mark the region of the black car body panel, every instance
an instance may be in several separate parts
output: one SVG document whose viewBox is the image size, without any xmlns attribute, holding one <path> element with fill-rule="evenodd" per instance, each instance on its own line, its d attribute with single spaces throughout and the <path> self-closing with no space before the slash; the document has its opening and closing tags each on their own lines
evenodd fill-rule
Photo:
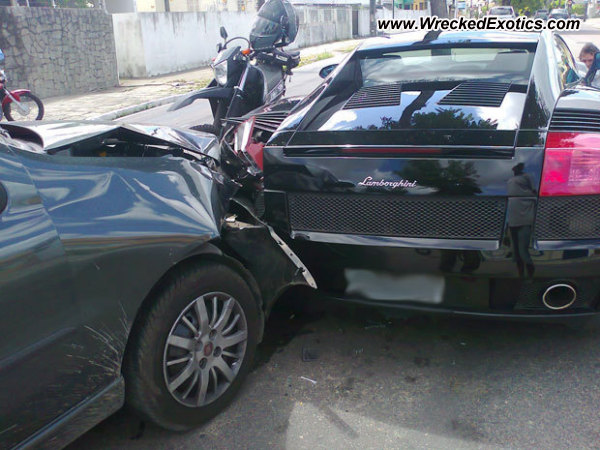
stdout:
<svg viewBox="0 0 600 450">
<path fill-rule="evenodd" d="M 270 229 L 242 207 L 233 205 L 236 217 L 228 218 L 230 200 L 239 186 L 218 170 L 218 144 L 214 136 L 165 128 L 81 122 L 77 123 L 39 123 L 28 125 L 1 125 L 0 130 L 0 182 L 7 200 L 0 214 L 0 305 L 4 308 L 0 324 L 4 337 L 0 346 L 0 383 L 7 388 L 0 392 L 0 437 L 3 447 L 38 445 L 62 446 L 120 407 L 124 400 L 121 366 L 131 327 L 144 300 L 170 271 L 197 258 L 215 259 L 234 268 L 244 277 L 266 311 L 287 285 L 310 284 L 310 277 L 301 264 Z M 279 262 L 275 269 L 267 270 L 267 261 L 246 264 L 257 252 Z"/>
<path fill-rule="evenodd" d="M 379 38 L 358 48 L 323 84 L 293 110 L 267 145 L 264 153 L 266 220 L 285 235 L 315 278 L 319 288 L 336 298 L 372 304 L 480 315 L 552 317 L 595 313 L 600 291 L 596 275 L 599 268 L 597 215 L 593 212 L 599 197 L 539 198 L 546 137 L 555 110 L 576 108 L 598 111 L 599 91 L 578 86 L 574 60 L 561 38 L 551 33 L 428 32 L 421 41 L 404 42 L 403 37 Z M 430 52 L 432 65 L 436 55 L 459 55 L 465 49 L 495 49 L 503 49 L 489 66 L 479 65 L 482 75 L 466 73 L 452 80 L 452 68 L 446 73 L 428 72 L 425 64 L 414 78 L 395 83 L 382 78 L 388 75 L 404 77 L 406 72 L 384 71 L 389 60 L 404 58 L 412 51 Z M 558 312 L 545 307 L 541 299 L 548 287 L 567 283 L 577 291 L 577 299 L 567 308 Z M 367 86 L 368 58 L 382 62 L 378 81 Z M 570 236 L 575 210 L 588 231 Z M 562 212 L 556 228 L 556 210 Z"/>
</svg>

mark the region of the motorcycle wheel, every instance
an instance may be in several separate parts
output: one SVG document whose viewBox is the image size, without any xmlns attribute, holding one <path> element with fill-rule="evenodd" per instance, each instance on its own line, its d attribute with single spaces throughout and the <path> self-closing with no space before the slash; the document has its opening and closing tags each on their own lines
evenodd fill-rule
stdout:
<svg viewBox="0 0 600 450">
<path fill-rule="evenodd" d="M 8 121 L 13 121 L 17 120 L 22 121 L 41 120 L 44 114 L 44 107 L 42 101 L 38 97 L 31 93 L 27 93 L 20 94 L 20 101 L 26 103 L 34 103 L 37 108 L 34 108 L 32 104 L 29 104 L 30 110 L 29 114 L 23 115 L 18 108 L 14 108 L 14 117 L 10 102 L 4 105 L 3 111 Z"/>
<path fill-rule="evenodd" d="M 217 127 L 213 125 L 209 124 L 203 124 L 199 125 L 190 127 L 190 129 L 197 131 L 205 132 L 217 136 L 219 135 L 219 131 Z"/>
</svg>

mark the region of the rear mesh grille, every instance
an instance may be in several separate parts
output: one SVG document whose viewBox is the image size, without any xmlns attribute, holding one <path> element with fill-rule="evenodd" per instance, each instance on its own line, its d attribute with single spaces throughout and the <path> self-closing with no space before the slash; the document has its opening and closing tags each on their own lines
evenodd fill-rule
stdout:
<svg viewBox="0 0 600 450">
<path fill-rule="evenodd" d="M 298 231 L 307 231 L 354 234 L 407 237 L 473 239 L 499 239 L 502 232 L 506 206 L 506 199 L 488 198 L 448 199 L 412 198 L 393 196 L 368 196 L 360 195 L 295 193 L 288 196 L 291 229 Z"/>
<path fill-rule="evenodd" d="M 600 112 L 581 110 L 570 110 L 565 109 L 561 110 L 556 110 L 553 115 L 551 120 L 550 127 L 550 131 L 600 131 Z"/>
<path fill-rule="evenodd" d="M 400 105 L 401 89 L 401 84 L 397 83 L 390 83 L 381 85 L 362 87 L 352 95 L 343 108 L 344 109 L 354 109 L 384 106 L 395 106 Z"/>
<path fill-rule="evenodd" d="M 535 240 L 541 240 L 591 239 L 600 238 L 600 196 L 582 196 L 580 197 L 543 197 L 539 199 L 535 227 Z"/>
<path fill-rule="evenodd" d="M 443 105 L 485 106 L 492 107 L 497 107 L 501 106 L 503 100 L 510 87 L 510 83 L 499 83 L 472 81 L 469 81 L 460 84 L 439 101 L 438 104 Z"/>
</svg>

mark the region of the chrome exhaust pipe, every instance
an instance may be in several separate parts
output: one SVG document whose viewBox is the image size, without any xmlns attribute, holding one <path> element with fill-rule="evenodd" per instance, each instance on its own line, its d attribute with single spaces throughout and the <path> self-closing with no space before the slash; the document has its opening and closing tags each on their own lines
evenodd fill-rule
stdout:
<svg viewBox="0 0 600 450">
<path fill-rule="evenodd" d="M 575 288 L 569 284 L 556 284 L 547 288 L 542 297 L 543 304 L 548 308 L 552 310 L 562 310 L 568 308 L 575 302 L 577 295 Z"/>
</svg>

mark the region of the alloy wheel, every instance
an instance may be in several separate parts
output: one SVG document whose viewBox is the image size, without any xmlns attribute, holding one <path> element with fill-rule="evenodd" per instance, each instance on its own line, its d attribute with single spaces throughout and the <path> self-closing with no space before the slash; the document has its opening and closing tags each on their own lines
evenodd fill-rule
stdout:
<svg viewBox="0 0 600 450">
<path fill-rule="evenodd" d="M 214 401 L 225 392 L 237 376 L 245 354 L 248 334 L 246 317 L 240 304 L 230 295 L 220 292 L 212 292 L 197 298 L 186 307 L 174 322 L 165 343 L 163 358 L 163 372 L 166 386 L 172 397 L 182 405 L 190 407 L 201 407 Z"/>
</svg>

